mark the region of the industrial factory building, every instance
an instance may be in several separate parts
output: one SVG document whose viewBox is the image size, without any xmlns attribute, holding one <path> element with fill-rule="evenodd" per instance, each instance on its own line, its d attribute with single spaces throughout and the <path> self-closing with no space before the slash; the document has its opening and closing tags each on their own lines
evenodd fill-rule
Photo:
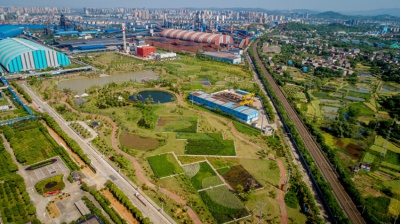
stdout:
<svg viewBox="0 0 400 224">
<path fill-rule="evenodd" d="M 241 62 L 241 56 L 237 54 L 229 52 L 205 52 L 201 54 L 203 55 L 214 59 L 219 61 L 228 62 L 232 64 L 240 64 Z"/>
<path fill-rule="evenodd" d="M 218 109 L 225 113 L 232 115 L 243 122 L 250 123 L 254 121 L 258 120 L 259 115 L 259 111 L 250 107 L 243 105 L 253 101 L 247 97 L 253 94 L 251 94 L 240 90 L 233 91 L 222 91 L 217 93 L 211 94 L 206 93 L 199 91 L 194 92 L 189 95 L 189 100 L 197 104 L 202 105 L 212 110 Z"/>
<path fill-rule="evenodd" d="M 8 39 L 4 39 L 0 41 L 0 63 L 7 71 L 11 73 L 23 71 L 27 71 L 41 69 L 45 69 L 49 67 L 67 66 L 70 65 L 70 60 L 66 55 L 43 46 L 28 40 L 19 38 L 12 38 Z"/>
<path fill-rule="evenodd" d="M 157 53 L 156 52 L 156 48 L 151 46 L 138 46 L 136 49 L 136 55 L 141 57 L 146 58 L 151 54 Z"/>
<path fill-rule="evenodd" d="M 218 45 L 223 44 L 233 44 L 234 42 L 232 37 L 228 35 L 217 34 L 192 31 L 183 30 L 169 29 L 165 29 L 165 30 L 161 32 L 160 36 L 168 38 L 176 39 L 194 42 L 202 43 L 206 43 Z"/>
</svg>

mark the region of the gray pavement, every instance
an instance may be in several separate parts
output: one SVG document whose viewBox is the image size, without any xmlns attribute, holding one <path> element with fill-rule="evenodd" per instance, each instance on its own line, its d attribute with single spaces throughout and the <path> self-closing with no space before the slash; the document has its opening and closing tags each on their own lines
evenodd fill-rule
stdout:
<svg viewBox="0 0 400 224">
<path fill-rule="evenodd" d="M 92 161 L 92 165 L 97 171 L 98 176 L 101 176 L 100 180 L 101 179 L 111 180 L 128 196 L 131 201 L 138 209 L 142 211 L 143 215 L 150 218 L 153 223 L 161 224 L 166 223 L 177 223 L 166 214 L 161 212 L 162 211 L 159 206 L 158 206 L 140 191 L 138 193 L 137 187 L 131 182 L 126 179 L 117 171 L 109 164 L 103 159 L 100 153 L 95 150 L 68 126 L 67 122 L 48 105 L 44 102 L 23 82 L 17 83 L 29 94 L 35 104 L 41 108 L 44 112 L 49 114 L 59 124 L 61 128 L 67 135 L 75 140 Z M 147 202 L 147 206 L 143 205 L 134 195 L 137 193 L 142 194 Z M 96 179 L 91 179 L 90 182 L 92 183 L 96 183 Z"/>
</svg>

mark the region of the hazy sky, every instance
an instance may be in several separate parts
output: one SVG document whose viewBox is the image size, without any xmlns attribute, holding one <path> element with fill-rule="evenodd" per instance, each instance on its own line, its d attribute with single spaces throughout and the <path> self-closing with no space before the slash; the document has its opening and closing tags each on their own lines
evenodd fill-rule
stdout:
<svg viewBox="0 0 400 224">
<path fill-rule="evenodd" d="M 0 0 L 0 6 L 8 6 L 12 5 L 17 6 L 58 6 L 81 7 L 126 7 L 166 8 L 187 7 L 241 7 L 254 8 L 258 7 L 268 9 L 308 9 L 324 11 L 330 10 L 337 11 L 356 11 L 376 9 L 387 8 L 400 8 L 400 0 Z"/>
</svg>

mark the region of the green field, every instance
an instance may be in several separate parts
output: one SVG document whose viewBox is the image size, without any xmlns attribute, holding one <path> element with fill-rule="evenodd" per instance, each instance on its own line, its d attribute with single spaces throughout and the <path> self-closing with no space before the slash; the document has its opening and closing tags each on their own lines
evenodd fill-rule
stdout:
<svg viewBox="0 0 400 224">
<path fill-rule="evenodd" d="M 162 132 L 191 132 L 195 133 L 197 130 L 197 117 L 173 116 L 160 116 L 157 122 L 155 129 L 155 131 Z"/>
<path fill-rule="evenodd" d="M 224 140 L 221 133 L 209 133 L 205 134 L 205 133 L 191 135 L 185 134 L 180 134 L 176 137 L 182 139 L 187 139 L 187 144 L 185 148 L 185 153 L 192 155 L 213 155 L 228 156 L 232 156 L 236 155 L 234 141 L 232 140 Z"/>
<path fill-rule="evenodd" d="M 202 189 L 218 185 L 223 184 L 223 182 L 216 174 L 210 165 L 206 162 L 199 162 L 201 163 L 197 163 L 189 165 L 183 167 L 184 170 L 186 175 L 188 175 L 194 187 L 199 190 Z"/>
<path fill-rule="evenodd" d="M 256 136 L 260 135 L 260 131 L 259 130 L 237 121 L 233 121 L 233 123 L 235 127 L 239 132 L 252 136 Z"/>
<path fill-rule="evenodd" d="M 386 142 L 388 143 L 385 145 L 386 141 L 382 136 L 378 136 L 375 140 L 374 144 L 371 148 L 371 149 L 380 153 L 383 149 L 383 147 L 384 145 L 386 149 L 391 151 L 395 153 L 400 153 L 400 148 L 396 146 L 390 142 Z"/>
<path fill-rule="evenodd" d="M 373 163 L 374 160 L 376 156 L 371 153 L 367 152 L 364 156 L 363 160 L 361 161 L 369 163 Z"/>
<path fill-rule="evenodd" d="M 182 168 L 179 165 L 172 153 L 165 153 L 167 154 L 155 155 L 157 156 L 148 157 L 147 159 L 153 171 L 154 175 L 158 178 L 166 177 L 171 175 L 178 174 L 183 172 Z"/>
<path fill-rule="evenodd" d="M 65 188 L 65 184 L 63 181 L 63 174 L 61 174 L 39 181 L 41 182 L 36 183 L 35 186 L 36 191 L 40 194 L 43 194 L 47 192 L 59 190 L 63 190 Z"/>
<path fill-rule="evenodd" d="M 4 129 L 4 133 L 6 137 L 10 143 L 16 157 L 19 163 L 26 165 L 33 164 L 52 157 L 56 155 L 53 145 L 41 131 L 42 125 L 37 122 L 28 122 L 14 128 L 6 127 Z"/>
<path fill-rule="evenodd" d="M 239 219 L 247 216 L 251 214 L 246 210 L 246 209 L 241 202 L 233 193 L 229 191 L 228 187 L 224 186 L 214 188 L 199 192 L 202 199 L 213 216 L 217 223 L 222 223 L 229 222 L 235 219 Z"/>
</svg>

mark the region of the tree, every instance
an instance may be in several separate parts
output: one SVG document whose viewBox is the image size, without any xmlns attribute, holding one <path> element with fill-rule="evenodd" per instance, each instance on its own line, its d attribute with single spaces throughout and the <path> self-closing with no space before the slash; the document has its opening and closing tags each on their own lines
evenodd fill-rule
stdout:
<svg viewBox="0 0 400 224">
<path fill-rule="evenodd" d="M 392 198 L 389 205 L 388 210 L 389 215 L 394 219 L 394 222 L 395 224 L 400 214 L 400 201 L 396 199 Z"/>
</svg>

